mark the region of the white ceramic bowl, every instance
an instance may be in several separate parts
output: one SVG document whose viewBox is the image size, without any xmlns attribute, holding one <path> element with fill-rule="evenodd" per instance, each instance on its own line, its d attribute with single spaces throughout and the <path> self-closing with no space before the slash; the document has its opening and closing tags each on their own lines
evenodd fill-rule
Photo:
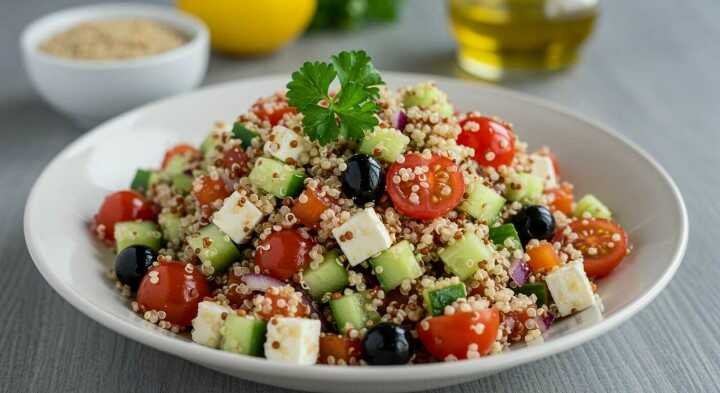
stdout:
<svg viewBox="0 0 720 393">
<path fill-rule="evenodd" d="M 86 6 L 68 9 L 44 16 L 27 26 L 19 39 L 26 69 L 33 84 L 42 97 L 53 107 L 84 125 L 94 124 L 151 101 L 191 90 L 199 85 L 205 75 L 209 54 L 209 43 L 207 27 L 200 20 L 172 8 L 142 4 L 124 3 Z M 64 59 L 41 52 L 37 47 L 46 39 L 79 23 L 91 20 L 134 17 L 151 19 L 170 25 L 186 35 L 190 39 L 184 46 L 156 55 L 128 60 L 104 61 L 92 61 Z"/>
<path fill-rule="evenodd" d="M 88 316 L 121 334 L 155 348 L 234 376 L 288 388 L 329 392 L 395 392 L 421 390 L 465 382 L 566 350 L 605 333 L 642 309 L 665 287 L 681 262 L 687 239 L 687 216 L 681 195 L 664 170 L 649 156 L 628 140 L 603 126 L 538 100 L 496 88 L 434 77 L 460 110 L 477 110 L 501 116 L 514 122 L 518 135 L 534 148 L 543 145 L 551 146 L 559 158 L 564 177 L 575 183 L 579 193 L 592 192 L 612 207 L 617 218 L 629 232 L 636 249 L 612 274 L 600 282 L 599 291 L 604 300 L 604 315 L 594 308 L 556 323 L 546 334 L 546 342 L 541 345 L 514 349 L 506 353 L 469 361 L 409 366 L 373 367 L 294 366 L 203 347 L 154 327 L 134 314 L 102 273 L 112 264 L 112 256 L 93 241 L 86 224 L 108 192 L 127 187 L 136 168 L 157 165 L 167 147 L 180 141 L 199 143 L 215 119 L 230 121 L 260 96 L 269 94 L 284 86 L 289 76 L 283 75 L 220 85 L 139 108 L 103 124 L 68 147 L 48 165 L 31 192 L 25 211 L 25 234 L 28 247 L 39 271 L 58 293 Z M 391 88 L 429 79 L 425 76 L 383 73 Z"/>
</svg>

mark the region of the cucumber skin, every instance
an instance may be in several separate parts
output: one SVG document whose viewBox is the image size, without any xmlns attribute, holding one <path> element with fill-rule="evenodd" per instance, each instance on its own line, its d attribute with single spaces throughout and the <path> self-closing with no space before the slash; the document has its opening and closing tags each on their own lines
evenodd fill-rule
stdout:
<svg viewBox="0 0 720 393">
<path fill-rule="evenodd" d="M 348 285 L 348 273 L 339 261 L 337 251 L 330 251 L 324 257 L 324 259 L 316 269 L 307 268 L 303 274 L 304 281 L 308 286 L 308 291 L 314 299 L 320 299 L 325 293 L 337 291 L 344 288 Z"/>
<path fill-rule="evenodd" d="M 447 270 L 456 275 L 463 281 L 471 277 L 479 268 L 479 262 L 487 259 L 492 256 L 492 252 L 486 244 L 474 233 L 466 233 L 461 239 L 449 245 L 438 254 L 445 265 Z M 467 261 L 472 262 L 468 267 Z"/>
<path fill-rule="evenodd" d="M 527 283 L 520 287 L 516 289 L 516 292 L 530 296 L 531 294 L 535 294 L 537 298 L 536 303 L 539 307 L 545 304 L 549 304 L 549 291 L 546 285 L 547 284 L 535 282 L 537 283 Z"/>
<path fill-rule="evenodd" d="M 163 235 L 167 242 L 171 243 L 180 244 L 182 241 L 182 230 L 180 221 L 180 217 L 175 214 L 171 213 L 161 213 L 158 218 L 158 222 L 162 231 Z"/>
<path fill-rule="evenodd" d="M 578 201 L 573 213 L 574 217 L 582 218 L 583 214 L 587 212 L 594 218 L 608 219 L 612 219 L 612 214 L 609 208 L 598 199 L 598 198 L 591 194 L 587 194 Z"/>
<path fill-rule="evenodd" d="M 503 248 L 507 248 L 505 242 L 507 238 L 513 238 L 513 245 L 510 249 L 522 249 L 522 244 L 519 238 L 519 236 L 513 224 L 511 223 L 507 223 L 497 227 L 493 227 L 489 229 L 489 237 L 491 241 L 499 247 Z"/>
<path fill-rule="evenodd" d="M 152 249 L 156 252 L 162 247 L 163 243 L 162 233 L 154 222 L 150 221 L 129 221 L 125 222 L 116 223 L 114 233 L 116 244 L 116 252 L 118 253 L 129 246 L 138 245 L 146 246 Z"/>
<path fill-rule="evenodd" d="M 450 305 L 457 299 L 466 297 L 467 295 L 466 286 L 462 283 L 454 284 L 443 288 L 435 289 L 427 289 L 423 291 L 423 296 L 425 304 L 426 310 L 430 312 L 432 316 L 444 315 L 444 307 Z"/>
<path fill-rule="evenodd" d="M 274 159 L 264 157 L 260 157 L 257 161 L 248 178 L 252 184 L 266 192 L 272 194 L 278 198 L 293 197 L 297 196 L 303 190 L 304 186 L 305 175 L 302 170 L 290 166 Z M 274 172 L 279 174 L 278 178 L 273 178 L 272 173 Z"/>
<path fill-rule="evenodd" d="M 183 155 L 176 155 L 172 157 L 163 170 L 163 172 L 171 177 L 177 175 L 184 173 L 188 166 L 189 162 L 187 156 Z"/>
<path fill-rule="evenodd" d="M 192 189 L 193 178 L 190 176 L 183 173 L 181 174 L 177 174 L 172 176 L 171 180 L 172 188 L 177 194 L 185 195 L 189 194 Z"/>
<path fill-rule="evenodd" d="M 262 356 L 264 351 L 264 341 L 266 330 L 266 322 L 259 319 L 244 317 L 231 313 L 227 317 L 223 325 L 220 330 L 221 334 L 221 341 L 220 348 L 225 351 L 253 356 Z"/>
<path fill-rule="evenodd" d="M 329 302 L 330 308 L 338 330 L 339 331 L 345 334 L 348 329 L 344 327 L 350 323 L 351 328 L 360 329 L 366 326 L 365 324 L 369 318 L 364 308 L 365 301 L 361 298 L 363 295 L 359 293 L 355 293 L 350 295 L 346 295 L 338 299 L 334 299 Z"/>
<path fill-rule="evenodd" d="M 473 217 L 489 225 L 493 224 L 497 219 L 506 202 L 504 198 L 494 190 L 480 183 L 475 183 L 470 188 L 468 198 L 461 204 L 459 208 Z"/>
<path fill-rule="evenodd" d="M 244 148 L 250 147 L 252 144 L 253 139 L 254 139 L 259 135 L 255 132 L 250 130 L 239 122 L 234 123 L 232 131 L 233 137 L 240 140 L 243 147 Z"/>
<path fill-rule="evenodd" d="M 200 230 L 198 234 L 193 235 L 188 238 L 188 244 L 195 250 L 199 249 L 198 257 L 202 261 L 203 265 L 208 265 L 213 267 L 215 274 L 223 271 L 230 265 L 241 258 L 240 252 L 235 245 L 226 234 L 213 224 L 210 224 Z M 203 239 L 206 237 L 212 241 L 209 247 L 203 245 Z"/>
<path fill-rule="evenodd" d="M 359 148 L 359 152 L 378 158 L 386 162 L 391 163 L 395 162 L 401 154 L 402 155 L 410 141 L 409 137 L 394 129 L 380 128 L 365 136 Z M 379 149 L 379 154 L 375 154 L 378 147 Z"/>
<path fill-rule="evenodd" d="M 146 194 L 152 182 L 151 181 L 154 175 L 154 171 L 142 169 L 137 169 L 131 184 L 130 188 L 144 195 Z"/>
<path fill-rule="evenodd" d="M 389 291 L 399 286 L 406 279 L 415 279 L 423 275 L 423 271 L 415 257 L 412 246 L 409 242 L 405 240 L 396 244 L 384 251 L 378 256 L 371 259 L 370 263 L 373 268 L 373 272 L 378 266 L 383 269 L 382 273 L 375 273 L 382 287 L 385 291 Z"/>
</svg>

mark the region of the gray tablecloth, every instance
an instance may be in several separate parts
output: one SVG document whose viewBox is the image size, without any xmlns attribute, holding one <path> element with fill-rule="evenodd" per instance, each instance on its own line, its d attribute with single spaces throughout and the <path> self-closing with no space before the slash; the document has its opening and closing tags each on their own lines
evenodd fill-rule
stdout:
<svg viewBox="0 0 720 393">
<path fill-rule="evenodd" d="M 720 2 L 716 0 L 605 0 L 599 26 L 578 67 L 566 72 L 537 79 L 508 83 L 509 87 L 563 104 L 609 124 L 643 146 L 665 166 L 677 182 L 687 202 L 690 216 L 690 241 L 685 261 L 665 291 L 645 310 L 611 333 L 570 351 L 472 383 L 441 390 L 448 393 L 489 391 L 516 392 L 560 391 L 675 392 L 720 390 L 720 309 L 717 295 L 720 278 L 719 223 L 720 171 Z M 113 392 L 130 391 L 217 392 L 221 391 L 282 392 L 275 388 L 234 379 L 140 345 L 106 329 L 81 314 L 55 294 L 36 271 L 25 248 L 22 227 L 23 210 L 30 187 L 50 158 L 83 132 L 45 105 L 31 89 L 20 60 L 16 39 L 25 24 L 45 13 L 83 2 L 73 0 L 0 1 L 0 306 L 0 391 L 34 391 Z M 241 61 L 218 57 L 212 59 L 206 84 L 293 70 L 306 58 L 326 58 L 332 53 L 344 48 L 367 48 L 380 69 L 462 76 L 453 65 L 453 42 L 447 31 L 443 1 L 409 1 L 400 24 L 374 27 L 359 32 L 310 35 L 272 57 Z"/>
</svg>

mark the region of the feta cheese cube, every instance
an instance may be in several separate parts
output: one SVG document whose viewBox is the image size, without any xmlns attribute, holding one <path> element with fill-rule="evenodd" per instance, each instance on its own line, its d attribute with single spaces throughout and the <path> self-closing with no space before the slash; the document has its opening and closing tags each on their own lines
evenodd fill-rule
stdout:
<svg viewBox="0 0 720 393">
<path fill-rule="evenodd" d="M 546 283 L 561 316 L 566 316 L 585 309 L 594 304 L 595 299 L 591 284 L 584 270 L 582 262 L 571 262 L 553 271 L 546 276 Z"/>
<path fill-rule="evenodd" d="M 332 230 L 333 235 L 337 241 L 341 249 L 347 258 L 350 265 L 355 266 L 378 253 L 387 249 L 392 245 L 392 241 L 386 227 L 383 223 L 380 218 L 372 208 L 367 208 L 353 215 L 346 223 Z"/>
<path fill-rule="evenodd" d="M 264 146 L 264 151 L 270 155 L 285 163 L 289 159 L 293 160 L 297 162 L 304 149 L 304 142 L 303 137 L 294 131 L 284 126 L 274 126 L 270 133 L 269 139 Z"/>
<path fill-rule="evenodd" d="M 535 154 L 530 155 L 531 165 L 531 174 L 539 177 L 543 179 L 545 188 L 549 189 L 558 187 L 558 182 L 553 163 L 551 158 L 547 156 Z"/>
<path fill-rule="evenodd" d="M 240 243 L 245 240 L 248 235 L 251 234 L 254 227 L 263 219 L 263 213 L 243 195 L 236 191 L 225 199 L 223 205 L 214 215 L 212 220 L 215 225 L 232 239 L 236 243 Z"/>
<path fill-rule="evenodd" d="M 233 311 L 229 307 L 209 301 L 203 301 L 198 304 L 198 313 L 196 317 L 192 322 L 193 329 L 191 335 L 193 341 L 202 345 L 214 348 L 219 348 L 221 337 L 220 330 L 223 324 L 223 314 L 231 313 Z"/>
<path fill-rule="evenodd" d="M 310 365 L 315 364 L 319 353 L 319 340 L 321 328 L 320 320 L 299 318 L 273 317 L 267 325 L 266 340 L 264 345 L 265 355 L 267 359 L 304 365 Z"/>
</svg>

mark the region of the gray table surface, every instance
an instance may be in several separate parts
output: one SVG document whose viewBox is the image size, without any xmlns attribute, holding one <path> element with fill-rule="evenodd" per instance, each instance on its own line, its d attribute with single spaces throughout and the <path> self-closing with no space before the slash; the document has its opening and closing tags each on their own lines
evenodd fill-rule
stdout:
<svg viewBox="0 0 720 393">
<path fill-rule="evenodd" d="M 492 391 L 502 392 L 573 391 L 653 392 L 720 391 L 720 309 L 717 295 L 720 276 L 719 234 L 720 162 L 720 72 L 720 3 L 716 0 L 605 0 L 602 18 L 579 66 L 567 72 L 547 77 L 508 83 L 509 87 L 560 103 L 609 124 L 643 146 L 665 166 L 681 188 L 690 213 L 690 239 L 685 261 L 665 291 L 645 310 L 609 334 L 567 352 L 472 383 L 440 390 L 445 393 Z M 22 228 L 23 209 L 29 189 L 49 159 L 83 132 L 44 104 L 29 85 L 18 54 L 17 38 L 23 26 L 39 15 L 82 2 L 70 0 L 0 0 L 0 262 L 0 391 L 36 391 L 110 392 L 133 391 L 216 392 L 224 391 L 279 392 L 283 390 L 229 377 L 135 343 L 104 328 L 77 311 L 52 291 L 35 269 L 26 250 Z M 453 42 L 447 31 L 442 1 L 412 1 L 398 25 L 375 27 L 356 33 L 311 35 L 272 57 L 242 61 L 213 57 L 206 83 L 211 84 L 229 80 L 293 70 L 306 58 L 323 58 L 343 48 L 366 47 L 380 69 L 462 76 L 452 63 Z"/>
</svg>

